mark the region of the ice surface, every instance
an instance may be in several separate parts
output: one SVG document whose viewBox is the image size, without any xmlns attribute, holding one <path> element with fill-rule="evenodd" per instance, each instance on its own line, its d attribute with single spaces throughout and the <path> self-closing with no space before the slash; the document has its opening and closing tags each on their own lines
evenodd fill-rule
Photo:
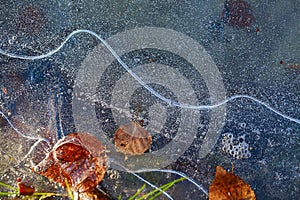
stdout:
<svg viewBox="0 0 300 200">
<path fill-rule="evenodd" d="M 299 34 L 300 2 L 295 0 L 261 1 L 248 0 L 255 18 L 254 23 L 246 27 L 237 27 L 221 19 L 225 1 L 207 1 L 171 0 L 165 1 L 67 1 L 1 1 L 0 16 L 0 49 L 8 55 L 0 55 L 1 68 L 0 75 L 0 109 L 27 138 L 17 133 L 4 119 L 0 117 L 0 180 L 15 186 L 17 177 L 29 179 L 40 190 L 56 190 L 52 183 L 32 172 L 29 167 L 39 162 L 57 140 L 68 133 L 88 128 L 107 145 L 108 155 L 130 169 L 146 168 L 142 163 L 151 160 L 152 167 L 165 167 L 185 173 L 206 188 L 211 184 L 216 164 L 228 169 L 235 163 L 235 173 L 251 185 L 258 199 L 296 199 L 299 195 L 300 125 L 297 120 L 300 116 L 300 71 Z M 123 155 L 115 153 L 112 138 L 119 125 L 130 122 L 134 119 L 138 100 L 140 105 L 139 123 L 153 135 L 153 144 L 144 157 L 123 159 Z M 72 32 L 78 29 L 86 29 L 95 32 L 109 43 L 128 67 L 157 92 L 165 97 L 186 105 L 215 105 L 237 94 L 247 95 L 259 100 L 255 101 L 245 97 L 232 99 L 221 106 L 200 110 L 173 106 L 157 98 L 127 73 L 117 60 L 94 36 L 82 33 L 74 35 L 54 54 L 43 59 L 31 60 L 12 58 L 11 54 L 30 56 L 43 55 L 59 47 Z M 120 167 L 109 170 L 100 186 L 115 199 L 120 194 L 125 198 L 133 194 L 143 183 L 131 174 L 124 172 Z M 252 157 L 237 160 L 222 151 L 222 134 L 231 132 L 237 138 L 244 134 Z M 180 184 L 169 192 L 174 199 L 206 199 L 205 195 L 193 185 Z M 140 174 L 147 180 L 158 186 L 177 177 L 166 173 L 151 172 Z M 140 37 L 139 33 L 146 34 L 145 27 L 157 28 L 158 32 L 148 32 L 148 36 Z M 286 118 L 263 106 L 260 101 L 283 114 Z M 171 30 L 170 34 L 158 35 L 162 29 Z M 36 143 L 39 138 L 46 138 L 47 142 Z M 194 40 L 200 45 L 190 48 Z M 131 30 L 135 30 L 134 35 L 125 35 Z M 74 103 L 80 107 L 75 114 Z M 82 90 L 75 94 L 77 86 Z M 194 57 L 196 51 L 200 57 Z M 35 143 L 36 148 L 30 149 Z"/>
</svg>

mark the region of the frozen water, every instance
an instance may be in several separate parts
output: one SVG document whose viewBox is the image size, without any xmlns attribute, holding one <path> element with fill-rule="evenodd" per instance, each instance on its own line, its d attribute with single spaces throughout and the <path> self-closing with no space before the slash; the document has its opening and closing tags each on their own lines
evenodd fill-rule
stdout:
<svg viewBox="0 0 300 200">
<path fill-rule="evenodd" d="M 51 1 L 3 1 L 0 10 L 0 39 L 1 53 L 10 53 L 0 57 L 1 66 L 0 79 L 0 108 L 10 119 L 15 127 L 26 136 L 17 133 L 4 119 L 0 117 L 0 150 L 1 157 L 0 180 L 14 184 L 17 177 L 27 178 L 33 181 L 37 188 L 43 190 L 53 184 L 29 171 L 30 164 L 38 162 L 50 148 L 48 144 L 69 133 L 78 130 L 77 122 L 73 115 L 72 104 L 76 100 L 83 105 L 82 116 L 92 108 L 95 113 L 96 122 L 92 117 L 83 119 L 87 126 L 92 125 L 96 129 L 94 133 L 107 144 L 108 150 L 114 151 L 111 143 L 112 135 L 119 125 L 130 121 L 134 118 L 138 100 L 141 104 L 139 119 L 142 126 L 153 135 L 153 143 L 150 150 L 146 155 L 154 155 L 152 162 L 159 168 L 165 159 L 172 161 L 166 168 L 182 172 L 206 188 L 211 184 L 216 164 L 231 169 L 231 162 L 235 162 L 235 173 L 248 182 L 253 187 L 258 199 L 297 199 L 299 195 L 300 125 L 300 100 L 299 91 L 300 83 L 299 24 L 300 6 L 299 1 L 247 1 L 253 10 L 255 23 L 248 27 L 234 27 L 222 22 L 220 18 L 225 3 L 221 1 L 154 1 L 146 3 L 145 1 Z M 200 69 L 192 64 L 194 48 L 183 54 L 175 53 L 170 48 L 162 49 L 147 46 L 127 52 L 123 51 L 136 45 L 128 39 L 111 41 L 110 38 L 120 38 L 124 31 L 148 26 L 171 29 L 189 37 L 203 46 L 216 65 L 226 92 L 223 99 L 214 93 L 222 91 L 217 85 L 209 85 L 205 75 L 218 78 L 208 67 L 206 58 L 199 57 Z M 125 198 L 133 194 L 143 183 L 128 173 L 113 168 L 100 186 L 116 199 L 120 193 Z M 237 160 L 222 151 L 222 136 L 213 141 L 208 132 L 211 127 L 218 127 L 217 136 L 230 132 L 237 138 L 243 135 L 250 149 L 251 157 Z M 92 75 L 78 79 L 82 64 L 91 65 L 85 59 L 99 51 L 103 53 L 92 60 L 100 63 L 93 63 L 103 70 L 97 76 L 96 94 L 90 94 L 85 81 L 91 79 Z M 132 78 L 122 66 L 93 35 L 72 32 L 79 29 L 90 30 L 107 41 L 119 55 L 124 64 L 158 93 L 153 93 Z M 175 199 L 206 199 L 205 195 L 196 186 L 181 184 L 168 193 Z M 177 177 L 166 173 L 151 172 L 140 175 L 148 181 L 157 185 L 170 181 Z M 123 161 L 122 155 L 108 153 L 114 159 L 119 159 L 122 165 L 137 170 L 145 167 L 135 164 L 145 161 L 148 157 Z M 35 61 L 13 58 L 9 55 L 30 56 L 40 56 L 52 51 L 54 55 L 38 57 Z M 210 118 L 221 105 L 226 106 L 226 112 L 215 119 Z M 203 157 L 198 154 L 209 141 L 213 145 Z M 181 49 L 188 49 L 189 43 L 180 40 L 173 42 Z M 28 154 L 38 138 L 46 138 L 47 142 L 40 143 Z M 165 39 L 157 43 L 172 42 L 172 35 L 165 35 Z M 158 94 L 181 104 L 172 102 L 166 103 L 164 98 L 157 98 Z M 76 85 L 83 86 L 79 94 L 73 93 Z M 166 156 L 158 151 L 164 148 Z M 145 41 L 132 41 L 143 45 Z M 117 171 L 120 176 L 111 176 Z"/>
</svg>

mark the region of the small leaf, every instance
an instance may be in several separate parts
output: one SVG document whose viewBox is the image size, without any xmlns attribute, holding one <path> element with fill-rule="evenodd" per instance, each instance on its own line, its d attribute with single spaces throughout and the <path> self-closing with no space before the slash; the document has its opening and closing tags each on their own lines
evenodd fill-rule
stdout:
<svg viewBox="0 0 300 200">
<path fill-rule="evenodd" d="M 135 121 L 129 123 L 121 125 L 117 130 L 114 135 L 114 143 L 117 148 L 117 150 L 125 154 L 134 155 L 138 155 L 142 154 L 150 148 L 152 141 L 152 136 L 142 127 Z"/>
<path fill-rule="evenodd" d="M 237 199 L 241 199 L 254 200 L 256 199 L 254 191 L 251 188 L 246 182 L 239 177 L 231 173 L 226 172 L 222 167 L 218 166 L 217 165 L 215 178 L 212 184 L 209 189 L 209 200 L 213 200 L 220 199 L 224 200 Z"/>
</svg>

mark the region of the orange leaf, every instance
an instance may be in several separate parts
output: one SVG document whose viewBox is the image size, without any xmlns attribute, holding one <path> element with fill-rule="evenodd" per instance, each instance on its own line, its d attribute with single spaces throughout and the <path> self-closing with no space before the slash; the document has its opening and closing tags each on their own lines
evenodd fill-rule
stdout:
<svg viewBox="0 0 300 200">
<path fill-rule="evenodd" d="M 101 142 L 94 136 L 87 133 L 71 133 L 63 138 L 57 141 L 53 148 L 39 164 L 32 169 L 36 172 L 40 174 L 55 182 L 59 183 L 62 187 L 66 187 L 66 179 L 69 184 L 72 190 L 73 191 L 81 193 L 90 191 L 94 189 L 100 183 L 104 176 L 107 168 L 106 162 L 107 158 L 106 159 L 105 149 Z"/>
<path fill-rule="evenodd" d="M 256 199 L 254 191 L 251 188 L 247 183 L 237 176 L 232 173 L 229 173 L 221 167 L 217 165 L 215 178 L 212 184 L 209 189 L 209 200 L 254 200 Z"/>
<path fill-rule="evenodd" d="M 18 185 L 19 195 L 32 195 L 35 191 L 35 190 L 34 186 L 30 185 L 20 182 L 18 182 Z"/>
</svg>

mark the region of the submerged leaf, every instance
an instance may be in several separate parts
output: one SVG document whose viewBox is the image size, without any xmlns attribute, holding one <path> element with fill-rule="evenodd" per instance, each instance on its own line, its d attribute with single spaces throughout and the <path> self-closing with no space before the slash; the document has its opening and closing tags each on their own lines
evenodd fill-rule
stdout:
<svg viewBox="0 0 300 200">
<path fill-rule="evenodd" d="M 35 190 L 34 186 L 33 185 L 29 185 L 21 182 L 18 182 L 18 187 L 19 195 L 30 195 L 34 194 Z"/>
<path fill-rule="evenodd" d="M 137 155 L 142 154 L 150 148 L 152 141 L 152 137 L 144 128 L 140 126 L 137 122 L 134 121 L 120 126 L 117 130 L 114 135 L 114 141 L 115 145 L 119 151 L 125 154 L 133 155 Z"/>
<path fill-rule="evenodd" d="M 247 183 L 237 176 L 232 173 L 229 173 L 221 167 L 217 165 L 215 178 L 212 184 L 209 189 L 209 200 L 254 200 L 256 199 L 254 191 L 251 188 Z"/>
<path fill-rule="evenodd" d="M 66 136 L 58 141 L 53 148 L 47 155 L 38 165 L 34 167 L 34 171 L 42 175 L 55 182 L 59 183 L 62 187 L 66 187 L 66 181 L 67 181 L 72 191 L 81 193 L 93 190 L 100 182 L 103 178 L 107 168 L 106 163 L 107 157 L 106 159 L 105 149 L 101 142 L 94 136 L 87 133 L 71 133 Z"/>
</svg>

